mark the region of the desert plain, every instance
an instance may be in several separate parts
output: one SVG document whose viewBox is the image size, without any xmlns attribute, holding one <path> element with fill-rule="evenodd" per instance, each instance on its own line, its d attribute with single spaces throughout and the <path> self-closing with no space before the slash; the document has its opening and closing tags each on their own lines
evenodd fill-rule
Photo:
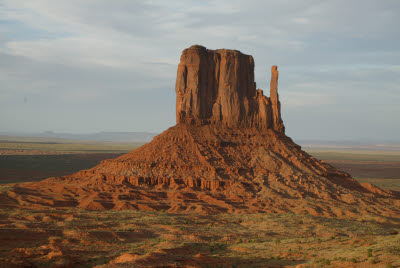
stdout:
<svg viewBox="0 0 400 268">
<path fill-rule="evenodd" d="M 283 213 L 272 214 L 258 213 L 247 214 L 187 215 L 168 213 L 163 211 L 103 211 L 75 209 L 2 209 L 0 213 L 1 233 L 0 253 L 1 267 L 131 267 L 132 263 L 139 267 L 156 266 L 179 267 L 184 266 L 203 267 L 397 267 L 400 263 L 400 226 L 363 219 L 350 220 Z M 117 157 L 141 145 L 133 143 L 128 144 L 59 140 L 2 137 L 0 156 L 1 191 L 5 190 L 15 183 L 41 180 L 51 176 L 61 176 L 93 167 L 103 160 Z M 369 182 L 386 189 L 400 190 L 400 151 L 371 148 L 320 147 L 307 145 L 306 150 L 313 155 L 349 173 L 361 182 Z"/>
</svg>

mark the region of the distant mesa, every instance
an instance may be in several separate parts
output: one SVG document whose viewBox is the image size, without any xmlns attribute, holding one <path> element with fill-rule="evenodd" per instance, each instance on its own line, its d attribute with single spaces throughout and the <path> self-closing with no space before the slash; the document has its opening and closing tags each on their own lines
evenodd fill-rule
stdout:
<svg viewBox="0 0 400 268">
<path fill-rule="evenodd" d="M 281 106 L 278 93 L 278 67 L 273 65 L 271 71 L 270 96 L 266 97 L 261 89 L 257 89 L 254 79 L 254 58 L 238 51 L 224 49 L 212 50 L 196 45 L 184 50 L 178 67 L 176 83 L 176 116 L 177 124 L 156 137 L 149 143 L 115 159 L 107 160 L 92 169 L 84 170 L 69 176 L 47 179 L 41 182 L 20 184 L 0 194 L 1 207 L 77 207 L 87 209 L 141 210 L 152 211 L 162 210 L 174 213 L 237 213 L 260 212 L 278 213 L 289 212 L 341 218 L 365 218 L 383 221 L 400 221 L 400 192 L 384 190 L 370 184 L 360 184 L 349 175 L 309 155 L 285 135 L 285 129 L 281 116 Z"/>
<path fill-rule="evenodd" d="M 62 133 L 51 131 L 46 131 L 41 133 L 14 133 L 0 132 L 0 138 L 3 136 L 9 136 L 29 138 L 46 138 L 55 139 L 60 142 L 63 142 L 63 140 L 90 141 L 96 141 L 119 142 L 149 142 L 157 134 L 149 132 L 99 132 L 87 134 L 66 133 Z"/>
</svg>

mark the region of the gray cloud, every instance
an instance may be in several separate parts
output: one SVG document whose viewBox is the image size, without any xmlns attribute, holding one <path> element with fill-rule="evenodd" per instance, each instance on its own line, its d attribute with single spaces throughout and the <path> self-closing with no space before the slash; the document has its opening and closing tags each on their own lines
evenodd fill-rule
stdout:
<svg viewBox="0 0 400 268">
<path fill-rule="evenodd" d="M 289 1 L 130 1 L 100 1 L 0 0 L 0 42 L 0 124 L 3 131 L 41 131 L 46 130 L 88 132 L 105 130 L 136 131 L 146 130 L 161 131 L 174 123 L 174 80 L 181 50 L 193 44 L 201 44 L 211 48 L 233 48 L 254 56 L 256 61 L 256 78 L 258 87 L 268 88 L 269 67 L 274 63 L 280 66 L 280 88 L 284 117 L 290 135 L 300 139 L 398 139 L 400 131 L 399 109 L 400 37 L 398 26 L 400 22 L 400 4 L 397 0 L 373 1 L 323 1 L 311 0 Z"/>
</svg>

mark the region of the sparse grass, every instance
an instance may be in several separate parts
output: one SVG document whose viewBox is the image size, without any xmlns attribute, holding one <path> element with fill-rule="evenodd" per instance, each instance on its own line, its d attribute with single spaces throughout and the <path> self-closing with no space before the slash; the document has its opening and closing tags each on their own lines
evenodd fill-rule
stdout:
<svg viewBox="0 0 400 268">
<path fill-rule="evenodd" d="M 362 183 L 370 183 L 385 189 L 400 190 L 400 179 L 399 175 L 400 167 L 400 146 L 399 150 L 387 151 L 382 151 L 378 150 L 374 151 L 360 150 L 332 149 L 306 149 L 308 153 L 319 159 L 323 160 L 342 170 L 349 172 L 355 179 Z"/>
<path fill-rule="evenodd" d="M 0 140 L 0 183 L 16 183 L 43 180 L 48 177 L 68 175 L 83 169 L 88 169 L 98 164 L 103 160 L 118 157 L 121 153 L 126 153 L 136 148 L 140 147 L 144 143 L 119 143 L 71 141 L 65 140 L 37 139 L 29 140 L 14 138 L 12 141 Z"/>
<path fill-rule="evenodd" d="M 320 264 L 326 266 L 332 265 L 331 264 L 331 260 L 326 258 L 319 258 L 321 259 L 317 259 L 316 258 L 315 263 Z"/>
<path fill-rule="evenodd" d="M 390 245 L 386 247 L 386 251 L 390 253 L 395 255 L 399 255 L 400 257 L 400 245 Z"/>
<path fill-rule="evenodd" d="M 400 190 L 400 179 L 396 179 L 378 178 L 369 178 L 355 177 L 355 179 L 361 183 L 370 183 L 377 186 L 385 189 L 389 189 Z"/>
<path fill-rule="evenodd" d="M 295 215 L 291 213 L 283 214 L 252 214 L 240 215 L 222 214 L 210 216 L 202 215 L 182 215 L 154 212 L 124 211 L 86 211 L 78 209 L 62 210 L 5 210 L 0 212 L 2 223 L 13 227 L 17 234 L 21 229 L 17 226 L 28 225 L 31 234 L 11 243 L 0 245 L 0 258 L 6 258 L 13 248 L 27 247 L 32 238 L 43 232 L 50 234 L 43 237 L 35 238 L 35 246 L 32 250 L 33 261 L 41 256 L 37 249 L 52 242 L 65 250 L 73 258 L 89 263 L 98 265 L 106 263 L 124 253 L 133 252 L 140 255 L 139 260 L 144 261 L 151 256 L 164 265 L 171 265 L 178 260 L 188 260 L 198 253 L 220 260 L 224 263 L 232 263 L 240 267 L 244 264 L 256 264 L 260 266 L 277 265 L 294 265 L 306 263 L 313 267 L 339 266 L 347 262 L 376 263 L 384 262 L 385 258 L 393 260 L 392 265 L 400 264 L 398 241 L 400 237 L 388 235 L 387 226 L 367 221 L 345 220 L 308 216 Z M 44 216 L 53 217 L 53 222 L 42 222 Z M 5 239 L 6 233 L 0 233 L 0 239 Z M 368 234 L 365 230 L 372 230 L 372 234 Z"/>
<path fill-rule="evenodd" d="M 379 262 L 377 259 L 378 258 L 372 258 L 371 260 L 370 258 L 370 263 L 375 264 Z"/>
<path fill-rule="evenodd" d="M 365 161 L 400 161 L 400 151 L 377 151 L 355 150 L 321 149 L 307 149 L 306 151 L 310 154 L 319 159 L 340 160 Z"/>
<path fill-rule="evenodd" d="M 48 142 L 11 142 L 0 142 L 0 149 L 19 150 L 28 150 L 26 151 L 34 150 L 47 152 L 48 151 L 54 152 L 83 153 L 125 153 L 130 151 L 144 144 L 145 143 L 118 143 L 96 142 Z"/>
<path fill-rule="evenodd" d="M 372 249 L 370 249 L 372 248 L 368 249 L 367 253 L 367 257 L 373 257 L 372 253 Z"/>
<path fill-rule="evenodd" d="M 0 192 L 3 192 L 8 190 L 12 188 L 14 184 L 8 184 L 6 185 L 0 185 Z"/>
</svg>

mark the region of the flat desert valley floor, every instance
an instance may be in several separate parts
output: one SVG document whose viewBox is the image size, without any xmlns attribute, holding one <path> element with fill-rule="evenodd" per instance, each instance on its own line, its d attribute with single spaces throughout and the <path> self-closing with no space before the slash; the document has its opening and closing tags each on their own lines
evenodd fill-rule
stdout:
<svg viewBox="0 0 400 268">
<path fill-rule="evenodd" d="M 0 213 L 0 267 L 180 267 L 184 266 L 197 267 L 355 267 L 400 267 L 400 226 L 375 221 L 335 219 L 291 214 L 254 214 L 182 215 L 163 212 L 115 211 L 90 211 L 78 209 L 62 209 L 34 210 L 2 209 Z M 40 180 L 48 177 L 65 175 L 95 166 L 102 160 L 116 157 L 141 145 L 140 143 L 104 143 L 38 139 L 3 139 L 0 143 L 0 192 L 8 189 L 12 184 Z M 372 183 L 383 188 L 400 190 L 400 150 L 381 150 L 305 147 L 307 152 L 350 174 L 359 181 Z"/>
</svg>

